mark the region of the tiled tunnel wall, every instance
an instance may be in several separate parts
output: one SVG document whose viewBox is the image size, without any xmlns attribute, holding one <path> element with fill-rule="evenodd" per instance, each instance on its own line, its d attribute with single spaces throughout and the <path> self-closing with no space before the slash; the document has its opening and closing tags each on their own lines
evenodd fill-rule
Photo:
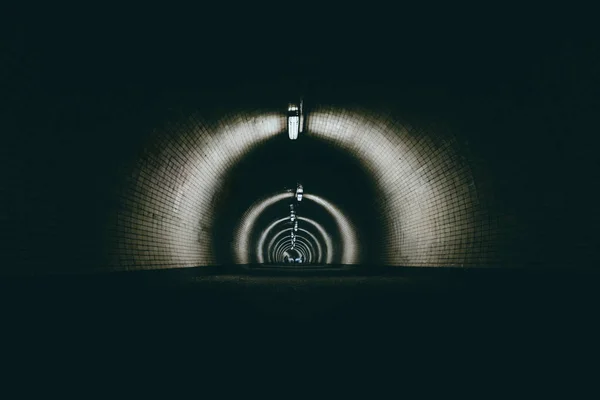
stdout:
<svg viewBox="0 0 600 400">
<path fill-rule="evenodd" d="M 382 197 L 374 199 L 385 227 L 385 251 L 377 262 L 389 265 L 422 266 L 487 266 L 500 264 L 504 237 L 510 231 L 499 225 L 500 216 L 489 209 L 488 199 L 492 196 L 483 179 L 477 180 L 478 165 L 470 160 L 468 152 L 450 134 L 438 134 L 435 127 L 413 127 L 393 115 L 357 109 L 338 109 L 322 105 L 311 110 L 307 123 L 307 133 L 340 146 L 357 157 L 377 182 Z M 285 134 L 285 115 L 261 111 L 249 112 L 232 112 L 215 122 L 196 116 L 166 126 L 156 133 L 131 171 L 118 200 L 120 208 L 111 218 L 107 232 L 110 255 L 109 268 L 118 270 L 187 267 L 215 264 L 210 234 L 222 176 L 249 150 L 276 134 Z"/>
<path fill-rule="evenodd" d="M 109 225 L 110 268 L 121 270 L 184 267 L 215 264 L 211 240 L 211 226 L 222 178 L 229 167 L 233 164 L 247 151 L 269 137 L 284 129 L 285 121 L 282 115 L 241 112 L 222 117 L 218 122 L 206 122 L 197 117 L 188 118 L 186 122 L 170 124 L 157 134 L 139 159 L 131 172 L 129 182 L 119 200 L 122 206 Z"/>
<path fill-rule="evenodd" d="M 168 28 L 159 32 L 142 47 L 138 37 L 126 39 L 132 30 L 129 21 L 104 46 L 99 43 L 111 36 L 102 34 L 91 41 L 82 28 L 91 26 L 86 19 L 74 29 L 67 28 L 75 19 L 67 13 L 40 22 L 27 18 L 35 28 L 27 35 L 18 21 L 20 35 L 7 36 L 0 45 L 0 131 L 3 135 L 0 157 L 0 273 L 143 269 L 214 264 L 210 250 L 211 211 L 216 205 L 220 177 L 252 144 L 257 145 L 286 127 L 283 117 L 247 107 L 230 108 L 232 96 L 243 92 L 248 104 L 272 104 L 273 99 L 289 99 L 286 88 L 298 73 L 314 83 L 306 93 L 339 92 L 344 102 L 387 104 L 403 111 L 386 114 L 344 107 L 342 112 L 326 105 L 312 109 L 311 134 L 359 156 L 378 182 L 381 195 L 375 198 L 387 234 L 381 261 L 399 265 L 526 266 L 530 265 L 600 266 L 596 188 L 598 180 L 597 97 L 599 62 L 590 36 L 579 38 L 575 30 L 531 30 L 530 20 L 524 25 L 532 37 L 518 33 L 510 40 L 502 29 L 493 32 L 497 40 L 469 33 L 462 39 L 478 39 L 473 43 L 453 39 L 424 43 L 407 35 L 414 48 L 400 58 L 388 49 L 398 46 L 398 35 L 386 35 L 390 41 L 365 52 L 349 40 L 346 54 L 357 56 L 350 62 L 327 46 L 308 63 L 297 63 L 283 56 L 285 68 L 271 57 L 258 57 L 254 40 L 241 59 L 252 60 L 239 69 L 240 52 L 215 41 L 213 54 L 188 50 L 197 47 L 197 32 L 168 40 Z M 444 126 L 408 123 L 401 119 L 413 113 L 430 117 L 443 113 L 456 123 L 450 135 Z M 163 116 L 183 106 L 196 109 L 216 108 L 230 112 L 220 118 Z M 100 18 L 97 32 L 105 32 L 106 19 Z M 155 126 L 157 130 L 151 141 L 146 139 Z M 131 156 L 140 148 L 143 155 Z"/>
<path fill-rule="evenodd" d="M 362 109 L 342 110 L 325 106 L 314 110 L 309 118 L 309 131 L 344 148 L 360 159 L 376 181 L 382 194 L 381 199 L 377 199 L 385 234 L 385 249 L 380 261 L 389 265 L 425 266 L 483 266 L 496 265 L 502 262 L 498 250 L 504 247 L 502 242 L 505 235 L 498 224 L 499 214 L 491 212 L 487 199 L 485 184 L 476 181 L 472 169 L 479 167 L 468 156 L 468 152 L 460 146 L 455 137 L 445 132 L 438 132 L 439 126 L 415 127 L 390 114 L 370 112 Z"/>
</svg>

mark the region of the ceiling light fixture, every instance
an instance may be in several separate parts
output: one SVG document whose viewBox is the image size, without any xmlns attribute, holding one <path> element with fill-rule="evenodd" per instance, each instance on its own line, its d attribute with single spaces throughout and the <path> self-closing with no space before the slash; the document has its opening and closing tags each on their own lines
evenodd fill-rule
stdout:
<svg viewBox="0 0 600 400">
<path fill-rule="evenodd" d="M 297 185 L 296 194 L 296 198 L 298 202 L 302 201 L 303 195 L 303 185 L 299 184 Z"/>
<path fill-rule="evenodd" d="M 295 140 L 298 138 L 298 134 L 300 129 L 300 115 L 298 106 L 294 104 L 290 104 L 288 108 L 288 134 L 290 140 Z"/>
</svg>

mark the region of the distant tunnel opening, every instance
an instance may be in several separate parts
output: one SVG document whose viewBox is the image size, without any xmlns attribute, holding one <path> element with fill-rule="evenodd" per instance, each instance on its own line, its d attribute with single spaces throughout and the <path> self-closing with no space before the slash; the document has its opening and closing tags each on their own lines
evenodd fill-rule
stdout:
<svg viewBox="0 0 600 400">
<path fill-rule="evenodd" d="M 218 264 L 235 263 L 234 245 L 239 226 L 245 214 L 257 201 L 278 193 L 294 192 L 297 183 L 301 183 L 308 197 L 297 203 L 297 216 L 318 221 L 331 236 L 333 244 L 333 263 L 342 263 L 342 234 L 331 215 L 321 206 L 310 199 L 310 194 L 320 196 L 336 206 L 351 222 L 357 234 L 359 262 L 375 262 L 382 249 L 383 236 L 380 209 L 376 207 L 378 195 L 376 182 L 353 155 L 320 139 L 310 136 L 310 132 L 304 132 L 298 140 L 290 141 L 285 134 L 277 135 L 247 154 L 227 174 L 221 191 L 215 195 L 218 199 L 213 232 L 214 253 Z M 295 199 L 288 197 L 269 206 L 261 213 L 249 234 L 249 259 L 249 263 L 270 262 L 282 262 L 282 257 L 276 258 L 269 255 L 267 245 L 271 238 L 287 229 L 287 237 L 294 224 L 287 219 L 277 224 L 272 223 L 289 215 L 289 205 Z M 308 222 L 298 220 L 299 228 L 309 231 L 319 242 L 322 247 L 326 247 L 320 233 Z M 259 258 L 256 250 L 261 234 L 269 225 L 274 225 L 267 233 L 263 257 Z"/>
</svg>

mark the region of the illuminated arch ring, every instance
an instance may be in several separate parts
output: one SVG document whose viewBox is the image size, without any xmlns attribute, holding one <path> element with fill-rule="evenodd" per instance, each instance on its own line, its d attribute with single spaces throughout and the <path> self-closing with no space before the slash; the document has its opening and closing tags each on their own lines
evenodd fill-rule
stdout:
<svg viewBox="0 0 600 400">
<path fill-rule="evenodd" d="M 287 237 L 282 237 L 277 243 L 274 250 L 274 261 L 279 262 L 283 252 L 287 250 L 285 247 L 289 244 L 291 245 L 291 238 Z M 303 248 L 306 252 L 310 258 L 312 261 L 312 252 L 309 248 L 306 242 L 306 239 L 302 237 L 300 238 L 297 237 L 296 244 L 299 248 Z M 305 258 L 309 258 L 305 256 Z"/>
<path fill-rule="evenodd" d="M 274 258 L 276 262 L 280 261 L 280 258 L 282 254 L 286 249 L 286 245 L 291 245 L 292 242 L 290 237 L 283 237 L 277 242 L 276 247 L 274 251 Z M 296 244 L 299 248 L 303 248 L 308 254 L 309 251 L 308 247 L 306 244 L 304 240 L 301 240 L 297 239 Z"/>
<path fill-rule="evenodd" d="M 294 194 L 286 192 L 274 195 L 259 202 L 250 207 L 249 211 L 245 214 L 235 235 L 236 239 L 234 246 L 234 255 L 237 263 L 244 264 L 248 264 L 250 259 L 250 237 L 256 221 L 260 215 L 265 209 L 279 201 L 294 197 Z M 304 197 L 319 204 L 329 212 L 335 220 L 342 238 L 342 247 L 341 264 L 353 264 L 358 263 L 358 239 L 354 228 L 346 216 L 342 213 L 340 209 L 333 204 L 317 195 L 304 193 Z M 259 252 L 257 255 L 259 263 L 264 263 L 264 256 Z M 327 259 L 327 263 L 332 263 L 332 252 L 328 252 Z M 264 244 L 263 234 L 261 235 L 262 243 Z M 332 250 L 333 245 L 327 247 Z M 303 217 L 298 218 L 300 221 Z"/>
<path fill-rule="evenodd" d="M 295 246 L 300 249 L 304 249 L 305 253 L 305 258 L 308 262 L 312 262 L 313 258 L 313 252 L 307 243 L 304 239 L 297 239 Z M 285 246 L 291 246 L 291 239 L 287 238 L 283 238 L 278 245 L 279 247 L 277 254 L 274 258 L 276 262 L 280 262 L 283 253 L 289 249 Z"/>
<path fill-rule="evenodd" d="M 300 227 L 297 232 L 303 232 L 307 234 L 312 240 L 316 245 L 317 249 L 313 246 L 311 241 L 305 238 L 309 243 L 312 251 L 316 254 L 315 258 L 315 262 L 320 263 L 322 262 L 322 248 L 320 243 L 316 237 L 309 231 Z M 294 228 L 288 228 L 281 231 L 275 235 L 273 237 L 269 243 L 266 251 L 268 258 L 268 262 L 273 262 L 273 247 L 275 240 L 283 234 L 292 230 Z"/>
<path fill-rule="evenodd" d="M 315 251 L 315 248 L 310 239 L 301 235 L 296 237 L 302 237 L 310 248 L 312 253 L 315 255 L 314 258 L 315 262 L 322 262 L 322 254 L 319 253 L 320 249 L 320 245 L 317 241 L 317 251 Z M 284 234 L 291 229 L 287 229 L 282 231 L 275 235 L 269 244 L 267 248 L 267 253 L 269 262 L 272 262 L 274 258 L 274 248 L 273 246 L 278 237 Z M 299 232 L 306 232 L 310 234 L 310 232 L 303 230 L 299 230 Z"/>
<path fill-rule="evenodd" d="M 284 255 L 290 253 L 288 252 L 292 250 L 296 251 L 305 259 L 309 258 L 308 257 L 306 253 L 306 249 L 303 248 L 299 246 L 297 246 L 293 249 L 291 247 L 291 241 L 286 244 L 282 250 L 280 257 L 281 257 L 278 262 L 280 262 L 284 260 Z"/>
<path fill-rule="evenodd" d="M 301 235 L 296 234 L 297 242 L 303 243 L 307 247 L 311 254 L 311 263 L 314 258 L 318 263 L 318 257 L 316 251 L 315 253 L 315 248 L 309 239 Z M 269 262 L 273 262 L 274 256 L 273 258 L 274 251 L 273 247 L 269 247 L 267 250 L 269 257 Z M 274 238 L 273 243 L 276 238 L 281 236 L 287 232 L 291 231 L 291 227 L 278 233 Z"/>
<path fill-rule="evenodd" d="M 285 262 L 285 257 L 287 256 L 289 258 L 294 258 L 290 253 L 290 251 L 295 251 L 299 253 L 300 255 L 304 256 L 302 252 L 298 249 L 291 250 L 291 248 L 285 251 L 284 252 L 282 256 L 283 258 L 283 262 Z"/>
<path fill-rule="evenodd" d="M 282 200 L 293 197 L 293 194 L 285 192 L 269 197 L 250 207 L 249 211 L 244 215 L 235 236 L 236 240 L 234 244 L 234 254 L 236 263 L 243 264 L 248 264 L 250 260 L 249 256 L 250 242 L 250 235 L 254 227 L 255 222 L 263 211 L 270 206 Z M 264 259 L 259 256 L 259 263 L 264 263 Z M 288 219 L 284 217 L 281 221 Z"/>
<path fill-rule="evenodd" d="M 303 217 L 298 217 L 298 221 L 304 221 L 314 226 L 322 237 L 325 243 L 326 257 L 326 263 L 331 265 L 333 258 L 333 243 L 331 238 L 329 235 L 321 225 L 315 221 L 311 219 Z M 264 244 L 269 233 L 276 225 L 289 219 L 287 217 L 275 221 L 265 229 L 262 233 L 257 246 L 256 252 L 259 263 L 264 263 Z M 317 243 L 321 243 L 318 240 Z"/>
<path fill-rule="evenodd" d="M 358 263 L 359 259 L 358 249 L 359 245 L 357 235 L 354 227 L 346 216 L 341 211 L 338 207 L 321 197 L 313 194 L 305 193 L 304 197 L 320 205 L 328 211 L 334 218 L 342 238 L 343 251 L 341 261 L 342 264 L 354 264 Z"/>
<path fill-rule="evenodd" d="M 266 253 L 264 243 L 270 232 L 276 225 L 286 221 L 288 218 L 283 218 L 275 221 L 264 230 L 258 243 L 256 251 L 257 253 L 259 263 L 264 262 L 265 252 L 267 255 L 268 262 L 272 262 L 273 256 L 272 252 L 274 241 L 284 232 L 291 230 L 292 228 L 285 229 L 277 233 L 270 241 L 266 248 Z M 317 246 L 318 254 L 318 262 L 322 262 L 322 247 L 319 240 L 311 233 L 305 229 L 301 228 L 300 227 L 299 231 L 306 232 L 315 242 Z"/>
<path fill-rule="evenodd" d="M 279 262 L 283 260 L 283 254 L 291 249 L 291 239 L 287 238 L 284 238 L 281 243 L 278 251 L 278 255 L 276 260 Z M 308 248 L 303 244 L 297 241 L 294 248 L 303 256 L 305 260 L 312 260 L 312 254 Z"/>
</svg>

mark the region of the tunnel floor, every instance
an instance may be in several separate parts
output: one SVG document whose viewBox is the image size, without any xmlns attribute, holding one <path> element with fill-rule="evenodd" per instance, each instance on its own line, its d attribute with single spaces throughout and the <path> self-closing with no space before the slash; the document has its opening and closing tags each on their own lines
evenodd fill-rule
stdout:
<svg viewBox="0 0 600 400">
<path fill-rule="evenodd" d="M 600 303 L 600 273 L 592 269 L 573 270 L 568 268 L 526 269 L 409 268 L 374 266 L 276 266 L 255 265 L 207 267 L 114 273 L 2 278 L 0 282 L 0 293 L 3 311 L 8 315 L 30 314 L 30 322 L 50 310 L 65 317 L 71 314 L 92 317 L 97 313 L 115 316 L 132 312 L 142 317 L 154 313 L 155 317 L 183 318 L 190 312 L 205 320 L 221 320 L 233 323 L 250 320 L 319 323 L 326 321 L 385 323 L 391 324 L 423 315 L 443 315 L 488 320 L 497 319 L 512 324 L 521 316 L 543 317 L 545 313 L 567 318 L 583 315 Z M 167 308 L 173 312 L 161 315 Z"/>
<path fill-rule="evenodd" d="M 156 362 L 161 356 L 169 359 L 192 358 L 198 363 L 223 371 L 240 362 L 251 363 L 271 357 L 279 359 L 275 365 L 304 371 L 318 360 L 330 359 L 329 375 L 355 362 L 369 369 L 387 369 L 390 359 L 395 365 L 417 359 L 427 370 L 438 363 L 468 363 L 484 372 L 490 368 L 520 370 L 526 375 L 568 365 L 570 369 L 584 368 L 580 358 L 593 358 L 596 340 L 600 331 L 596 319 L 600 295 L 600 273 L 590 270 L 570 271 L 564 268 L 548 271 L 495 269 L 409 268 L 329 268 L 320 272 L 295 270 L 265 271 L 264 267 L 251 268 L 229 267 L 211 271 L 201 268 L 175 270 L 62 276 L 6 278 L 0 279 L 0 299 L 4 342 L 10 345 L 4 359 L 30 365 L 68 360 L 72 368 L 80 373 L 93 370 L 104 373 L 102 359 L 109 365 L 130 356 L 135 368 Z M 258 373 L 255 366 L 237 372 Z M 171 362 L 162 364 L 164 368 L 180 364 Z M 209 364 L 218 360 L 220 367 Z"/>
</svg>

